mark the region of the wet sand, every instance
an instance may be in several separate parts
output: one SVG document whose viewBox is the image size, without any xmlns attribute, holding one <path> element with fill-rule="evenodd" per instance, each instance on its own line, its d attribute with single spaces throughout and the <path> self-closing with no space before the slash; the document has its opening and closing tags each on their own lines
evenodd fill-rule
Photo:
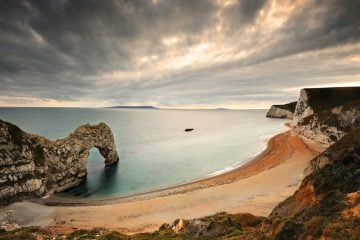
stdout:
<svg viewBox="0 0 360 240">
<path fill-rule="evenodd" d="M 267 149 L 252 161 L 241 167 L 220 175 L 173 187 L 147 193 L 121 198 L 90 201 L 78 201 L 53 197 L 34 202 L 23 202 L 15 203 L 1 209 L 0 219 L 17 222 L 22 225 L 29 226 L 35 225 L 49 228 L 55 232 L 70 232 L 76 229 L 91 229 L 97 227 L 107 228 L 126 233 L 132 233 L 157 230 L 162 223 L 172 223 L 175 219 L 182 218 L 190 219 L 202 217 L 224 211 L 231 213 L 246 212 L 261 216 L 267 216 L 278 203 L 293 194 L 301 180 L 303 171 L 310 160 L 319 154 L 319 149 L 304 143 L 300 138 L 292 135 L 291 130 L 277 135 L 269 140 Z"/>
</svg>

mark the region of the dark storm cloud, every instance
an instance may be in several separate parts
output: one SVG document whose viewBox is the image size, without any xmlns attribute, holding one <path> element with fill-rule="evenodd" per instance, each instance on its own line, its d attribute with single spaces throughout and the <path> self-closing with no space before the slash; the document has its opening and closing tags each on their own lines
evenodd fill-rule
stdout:
<svg viewBox="0 0 360 240">
<path fill-rule="evenodd" d="M 300 6 L 296 9 L 292 16 L 286 24 L 284 28 L 279 31 L 279 39 L 275 43 L 273 47 L 278 46 L 283 46 L 276 52 L 269 52 L 268 57 L 270 59 L 289 55 L 306 51 L 320 49 L 350 42 L 358 42 L 360 38 L 360 14 L 357 13 L 360 8 L 360 1 L 358 0 L 345 1 L 341 0 L 317 0 L 315 1 L 309 1 L 307 5 Z"/>
<path fill-rule="evenodd" d="M 341 74 L 350 73 L 355 76 L 360 73 L 355 64 L 348 60 L 358 56 L 360 31 L 359 0 L 276 1 L 254 0 L 222 1 L 198 0 L 142 0 L 121 1 L 113 0 L 50 0 L 0 0 L 0 97 L 18 97 L 41 98 L 76 101 L 80 99 L 97 101 L 104 100 L 113 103 L 140 102 L 154 102 L 160 105 L 209 104 L 242 101 L 259 102 L 264 101 L 283 100 L 276 92 L 283 86 L 288 88 L 310 84 L 324 84 L 323 77 L 338 76 L 334 81 L 341 82 Z M 319 69 L 296 57 L 299 53 L 306 54 L 317 64 L 323 61 L 323 57 L 345 62 L 340 67 L 334 61 L 329 62 Z M 333 48 L 350 45 L 346 51 Z M 327 50 L 320 56 L 316 51 Z M 272 12 L 283 7 L 284 11 Z"/>
<path fill-rule="evenodd" d="M 239 0 L 241 1 L 236 1 L 232 6 L 226 9 L 222 12 L 222 16 L 228 20 L 229 26 L 229 31 L 236 31 L 236 27 L 237 28 L 241 25 L 245 24 L 250 23 L 256 18 L 256 16 L 261 9 L 266 3 L 266 0 L 261 0 L 243 1 Z"/>
</svg>

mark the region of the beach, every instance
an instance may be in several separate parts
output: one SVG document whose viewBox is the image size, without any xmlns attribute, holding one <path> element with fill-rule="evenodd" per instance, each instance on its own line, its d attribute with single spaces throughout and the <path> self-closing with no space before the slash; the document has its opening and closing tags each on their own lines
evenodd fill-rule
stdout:
<svg viewBox="0 0 360 240">
<path fill-rule="evenodd" d="M 1 218 L 6 221 L 15 222 L 24 226 L 39 226 L 47 228 L 53 232 L 71 232 L 76 229 L 106 228 L 129 234 L 140 232 L 156 231 L 162 223 L 171 223 L 178 218 L 193 219 L 225 211 L 229 213 L 247 212 L 259 216 L 267 216 L 277 204 L 295 192 L 302 179 L 302 173 L 309 161 L 319 154 L 320 148 L 303 142 L 299 137 L 293 135 L 291 131 L 287 131 L 271 138 L 265 151 L 243 166 L 226 173 L 189 183 L 143 194 L 121 198 L 107 199 L 92 201 L 78 201 L 53 197 L 41 200 L 15 203 L 1 209 Z"/>
</svg>

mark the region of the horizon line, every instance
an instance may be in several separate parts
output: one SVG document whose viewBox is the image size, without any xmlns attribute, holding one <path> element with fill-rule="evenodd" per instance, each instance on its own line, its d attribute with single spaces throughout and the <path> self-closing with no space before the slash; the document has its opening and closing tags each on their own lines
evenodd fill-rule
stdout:
<svg viewBox="0 0 360 240">
<path fill-rule="evenodd" d="M 114 106 L 107 107 L 109 106 L 99 107 L 93 107 L 73 106 L 0 106 L 0 108 L 64 108 L 85 109 L 100 109 L 107 108 L 118 109 L 133 109 L 138 110 L 142 109 L 147 110 L 266 110 L 269 108 L 225 108 L 221 107 L 217 108 L 184 108 L 170 107 L 166 107 L 146 106 L 149 107 L 153 107 L 151 108 L 145 108 L 147 107 L 141 108 L 144 106 L 139 106 L 133 105 L 135 106 L 125 106 L 122 108 L 122 106 L 118 107 Z"/>
</svg>

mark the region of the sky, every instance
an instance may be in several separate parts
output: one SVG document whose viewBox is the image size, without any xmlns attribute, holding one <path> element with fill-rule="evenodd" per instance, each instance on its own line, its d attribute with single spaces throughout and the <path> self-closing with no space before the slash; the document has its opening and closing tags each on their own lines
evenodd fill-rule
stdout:
<svg viewBox="0 0 360 240">
<path fill-rule="evenodd" d="M 167 108 L 266 108 L 271 105 L 297 100 L 300 89 L 306 87 L 341 86 L 360 86 L 360 0 L 169 0 L 0 0 L 0 106 L 87 107 L 100 107 L 118 105 L 150 105 Z"/>
</svg>

